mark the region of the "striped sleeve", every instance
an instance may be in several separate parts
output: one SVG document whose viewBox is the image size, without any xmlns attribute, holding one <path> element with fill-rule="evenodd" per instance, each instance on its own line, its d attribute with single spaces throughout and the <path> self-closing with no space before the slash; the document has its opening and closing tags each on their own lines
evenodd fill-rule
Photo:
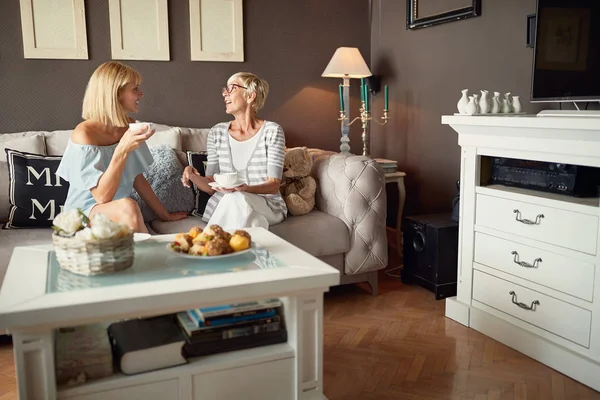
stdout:
<svg viewBox="0 0 600 400">
<path fill-rule="evenodd" d="M 285 150 L 285 138 L 283 130 L 281 126 L 277 124 L 277 130 L 271 131 L 267 138 L 267 172 L 269 177 L 280 179 L 282 178 Z"/>
<path fill-rule="evenodd" d="M 205 173 L 205 176 L 212 176 L 215 174 L 219 173 L 219 163 L 215 137 L 217 130 L 214 126 L 208 133 L 207 142 L 207 161 Z"/>
</svg>

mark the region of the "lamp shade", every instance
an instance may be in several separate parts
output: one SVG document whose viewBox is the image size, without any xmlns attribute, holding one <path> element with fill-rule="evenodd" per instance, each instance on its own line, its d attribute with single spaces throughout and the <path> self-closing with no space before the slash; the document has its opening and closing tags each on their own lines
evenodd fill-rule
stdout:
<svg viewBox="0 0 600 400">
<path fill-rule="evenodd" d="M 348 47 L 340 47 L 335 52 L 329 63 L 322 74 L 322 77 L 345 78 L 364 78 L 372 75 L 358 48 Z"/>
</svg>

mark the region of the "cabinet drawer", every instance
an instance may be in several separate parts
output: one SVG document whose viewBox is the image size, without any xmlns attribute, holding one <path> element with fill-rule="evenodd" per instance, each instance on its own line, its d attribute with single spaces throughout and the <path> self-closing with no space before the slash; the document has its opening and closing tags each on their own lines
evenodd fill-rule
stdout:
<svg viewBox="0 0 600 400">
<path fill-rule="evenodd" d="M 279 360 L 196 375 L 192 376 L 193 394 L 193 400 L 229 400 L 252 399 L 287 400 L 294 398 L 295 386 L 294 358 L 288 358 Z"/>
<path fill-rule="evenodd" d="M 595 265 L 530 246 L 477 232 L 475 236 L 474 261 L 547 287 L 592 302 L 593 294 L 595 270 Z"/>
<path fill-rule="evenodd" d="M 598 216 L 547 207 L 528 202 L 505 199 L 486 195 L 478 194 L 476 206 L 476 224 L 552 244 L 594 255 L 596 254 L 598 225 Z"/>
<path fill-rule="evenodd" d="M 150 400 L 179 399 L 179 383 L 177 379 L 154 382 L 98 392 L 89 394 L 77 395 L 73 397 L 60 395 L 57 397 L 61 399 L 78 400 L 104 400 L 108 399 L 115 400 Z"/>
<path fill-rule="evenodd" d="M 529 324 L 530 324 L 585 347 L 589 348 L 591 324 L 591 312 L 581 308 L 505 280 L 493 276 L 475 269 L 473 276 L 473 299 L 502 312 L 528 323 L 519 325 L 527 330 Z M 533 307 L 532 310 L 521 308 L 512 302 L 518 302 L 527 307 Z M 536 300 L 540 304 L 533 304 Z"/>
</svg>

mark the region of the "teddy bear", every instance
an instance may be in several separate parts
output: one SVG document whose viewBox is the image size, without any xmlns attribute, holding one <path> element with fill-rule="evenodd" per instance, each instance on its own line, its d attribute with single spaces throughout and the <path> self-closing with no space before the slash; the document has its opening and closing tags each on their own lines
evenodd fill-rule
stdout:
<svg viewBox="0 0 600 400">
<path fill-rule="evenodd" d="M 307 214 L 314 208 L 315 204 L 316 180 L 310 175 L 313 163 L 311 157 L 306 147 L 297 147 L 295 148 L 286 149 L 284 160 L 284 167 L 282 183 L 280 189 L 282 196 L 286 203 L 289 213 L 295 216 Z"/>
</svg>

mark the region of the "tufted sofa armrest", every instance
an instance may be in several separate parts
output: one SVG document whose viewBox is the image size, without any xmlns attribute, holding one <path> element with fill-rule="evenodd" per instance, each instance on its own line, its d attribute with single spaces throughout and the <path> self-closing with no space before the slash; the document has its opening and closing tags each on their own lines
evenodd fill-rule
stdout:
<svg viewBox="0 0 600 400">
<path fill-rule="evenodd" d="M 376 162 L 369 157 L 336 153 L 317 149 L 309 149 L 313 162 L 312 176 L 317 180 L 316 203 L 316 209 L 341 219 L 347 226 L 350 232 L 351 248 L 345 255 L 344 273 L 348 275 L 374 271 L 385 268 L 388 260 L 386 228 L 386 203 L 385 180 L 384 172 Z"/>
</svg>

